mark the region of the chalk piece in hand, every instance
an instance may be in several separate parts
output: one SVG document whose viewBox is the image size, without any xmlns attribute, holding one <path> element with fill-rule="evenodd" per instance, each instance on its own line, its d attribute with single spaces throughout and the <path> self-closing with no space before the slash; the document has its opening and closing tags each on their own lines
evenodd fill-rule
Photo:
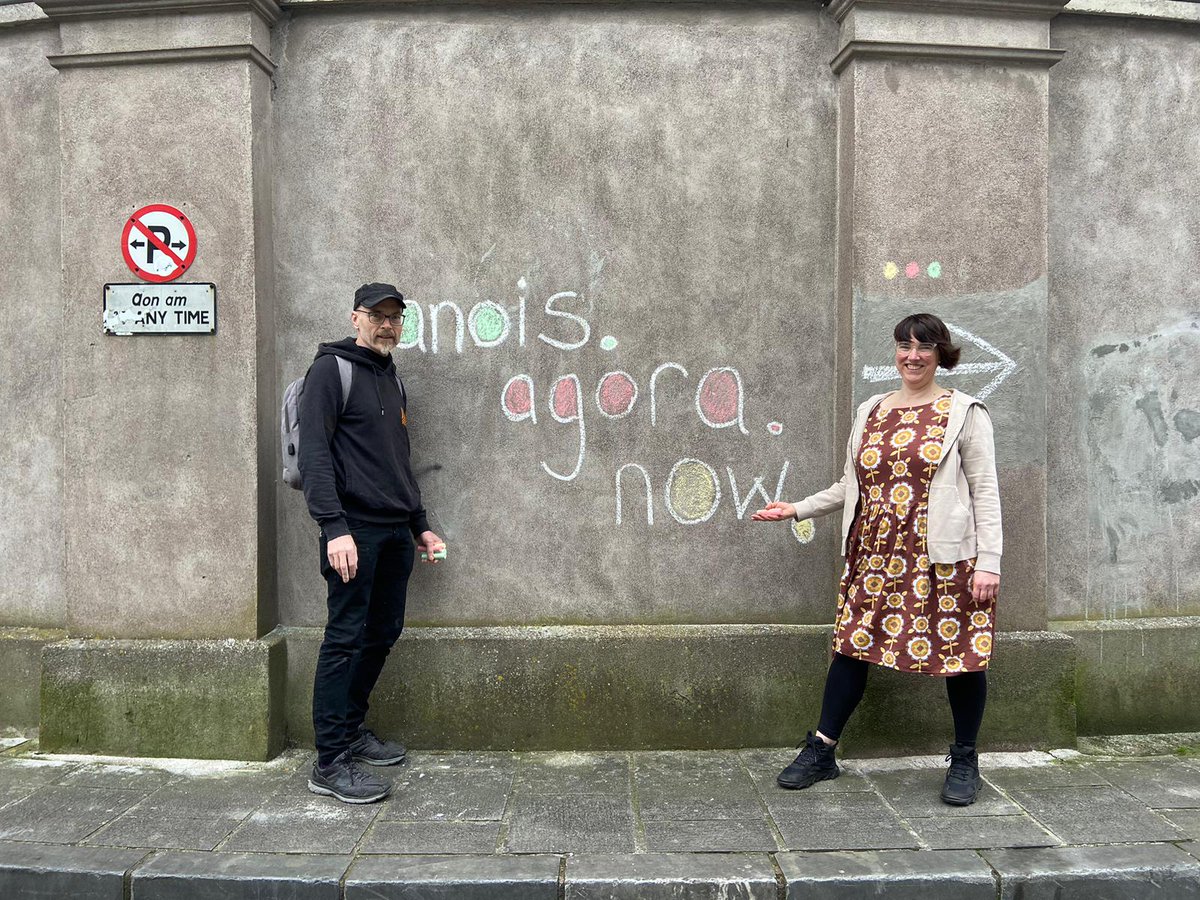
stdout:
<svg viewBox="0 0 1200 900">
<path fill-rule="evenodd" d="M 447 550 L 445 545 L 443 545 L 433 552 L 433 559 L 438 560 L 445 560 L 447 555 Z M 422 550 L 420 555 L 421 555 L 422 560 L 427 560 L 429 557 L 426 550 Z"/>
</svg>

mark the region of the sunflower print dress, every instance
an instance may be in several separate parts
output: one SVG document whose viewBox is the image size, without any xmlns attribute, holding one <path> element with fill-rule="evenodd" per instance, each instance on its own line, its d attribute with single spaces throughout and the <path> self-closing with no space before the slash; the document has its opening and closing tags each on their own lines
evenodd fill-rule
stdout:
<svg viewBox="0 0 1200 900">
<path fill-rule="evenodd" d="M 994 601 L 978 603 L 971 598 L 970 582 L 975 560 L 933 564 L 927 554 L 927 509 L 930 484 L 942 456 L 942 441 L 951 406 L 951 391 L 923 406 L 873 411 L 867 419 L 856 463 L 862 505 L 851 532 L 846 564 L 839 586 L 838 610 L 832 646 L 833 652 L 898 670 L 941 676 L 986 669 L 991 655 L 994 623 Z"/>
</svg>

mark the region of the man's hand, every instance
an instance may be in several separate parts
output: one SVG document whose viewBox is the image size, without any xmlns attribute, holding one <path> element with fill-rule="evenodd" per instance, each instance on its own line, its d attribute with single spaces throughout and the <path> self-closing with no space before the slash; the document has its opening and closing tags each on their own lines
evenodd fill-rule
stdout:
<svg viewBox="0 0 1200 900">
<path fill-rule="evenodd" d="M 775 501 L 770 503 L 764 508 L 750 515 L 752 521 L 781 521 L 794 518 L 796 513 L 796 507 L 789 503 Z"/>
<path fill-rule="evenodd" d="M 446 543 L 435 533 L 431 531 L 425 531 L 419 537 L 417 541 L 417 552 L 425 554 L 424 562 L 436 564 L 439 560 L 434 557 L 435 553 L 446 550 Z"/>
<path fill-rule="evenodd" d="M 348 534 L 327 541 L 327 555 L 330 565 L 341 577 L 344 583 L 356 577 L 358 560 L 357 548 L 352 535 Z"/>
</svg>

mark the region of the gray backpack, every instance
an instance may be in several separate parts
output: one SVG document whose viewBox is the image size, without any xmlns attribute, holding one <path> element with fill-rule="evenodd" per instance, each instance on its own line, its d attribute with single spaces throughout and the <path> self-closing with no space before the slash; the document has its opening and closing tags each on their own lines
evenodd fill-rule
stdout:
<svg viewBox="0 0 1200 900">
<path fill-rule="evenodd" d="M 281 444 L 283 468 L 282 478 L 285 484 L 299 490 L 303 488 L 302 478 L 298 466 L 298 458 L 300 442 L 299 407 L 306 376 L 301 376 L 289 384 L 284 391 L 281 412 Z M 348 359 L 335 356 L 340 377 L 342 401 L 341 411 L 344 411 L 349 398 L 354 366 Z M 401 394 L 402 406 L 407 407 L 405 389 L 398 373 L 396 373 L 396 382 Z"/>
</svg>

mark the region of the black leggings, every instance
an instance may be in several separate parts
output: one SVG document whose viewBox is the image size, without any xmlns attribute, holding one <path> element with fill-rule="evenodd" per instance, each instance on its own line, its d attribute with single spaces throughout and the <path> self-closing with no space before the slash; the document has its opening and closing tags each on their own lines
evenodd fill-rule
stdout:
<svg viewBox="0 0 1200 900">
<path fill-rule="evenodd" d="M 819 726 L 820 733 L 834 742 L 839 739 L 843 729 L 863 696 L 871 663 L 835 653 L 827 675 Z M 987 690 L 986 671 L 977 671 L 946 677 L 946 688 L 954 722 L 956 743 L 973 747 L 976 743 L 986 703 Z"/>
</svg>

